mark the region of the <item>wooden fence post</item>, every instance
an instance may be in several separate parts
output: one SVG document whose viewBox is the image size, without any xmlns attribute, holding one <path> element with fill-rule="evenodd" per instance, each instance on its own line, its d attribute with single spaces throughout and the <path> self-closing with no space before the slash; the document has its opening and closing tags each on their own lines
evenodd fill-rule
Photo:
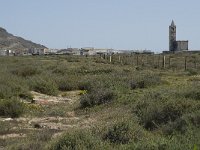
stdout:
<svg viewBox="0 0 200 150">
<path fill-rule="evenodd" d="M 185 72 L 187 69 L 187 56 L 185 56 Z"/>
<path fill-rule="evenodd" d="M 112 62 L 112 55 L 110 55 L 110 60 L 109 58 L 111 64 Z"/>
<path fill-rule="evenodd" d="M 141 60 L 141 64 L 143 68 L 144 65 L 143 55 L 142 53 Z"/>
<path fill-rule="evenodd" d="M 163 55 L 163 68 L 165 68 L 165 55 Z"/>
<path fill-rule="evenodd" d="M 160 65 L 160 56 L 159 54 L 158 61 L 158 69 Z"/>
<path fill-rule="evenodd" d="M 106 59 L 106 55 L 104 53 L 103 55 L 103 59 Z"/>
<path fill-rule="evenodd" d="M 124 58 L 123 60 L 124 56 L 121 56 L 121 65 L 123 65 L 123 62 Z"/>
<path fill-rule="evenodd" d="M 153 54 L 153 69 L 155 66 L 154 67 L 155 64 L 155 57 L 154 59 L 155 56 Z"/>
<path fill-rule="evenodd" d="M 148 55 L 146 55 L 146 59 L 145 62 L 148 66 Z"/>
<path fill-rule="evenodd" d="M 194 64 L 195 70 L 197 67 L 197 65 L 196 58 L 195 56 Z"/>
<path fill-rule="evenodd" d="M 139 61 L 138 54 L 136 56 L 137 63 L 136 61 L 137 67 L 139 65 Z"/>
<path fill-rule="evenodd" d="M 121 59 L 120 54 L 118 58 L 119 62 L 121 62 Z"/>
</svg>

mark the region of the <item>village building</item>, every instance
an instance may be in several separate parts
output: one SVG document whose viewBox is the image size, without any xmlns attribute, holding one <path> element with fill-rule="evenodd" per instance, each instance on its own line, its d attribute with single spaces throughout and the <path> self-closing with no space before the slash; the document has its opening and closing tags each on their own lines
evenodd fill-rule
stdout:
<svg viewBox="0 0 200 150">
<path fill-rule="evenodd" d="M 83 47 L 85 48 L 81 48 L 80 51 L 80 55 L 111 55 L 113 53 L 113 49 L 100 48 L 88 47 Z"/>
<path fill-rule="evenodd" d="M 176 26 L 173 20 L 172 21 L 172 22 L 170 26 L 169 27 L 169 50 L 170 52 L 183 51 L 188 51 L 188 40 L 181 41 L 177 41 L 176 38 Z"/>
<path fill-rule="evenodd" d="M 43 48 L 30 48 L 28 51 L 29 54 L 36 55 L 45 55 L 47 50 L 49 49 Z"/>
<path fill-rule="evenodd" d="M 66 48 L 68 49 L 64 49 L 58 50 L 56 54 L 61 55 L 80 55 L 80 50 L 77 48 Z"/>
<path fill-rule="evenodd" d="M 8 50 L 5 49 L 1 50 L 0 51 L 0 56 L 14 56 L 15 54 L 16 53 L 12 50 Z"/>
</svg>

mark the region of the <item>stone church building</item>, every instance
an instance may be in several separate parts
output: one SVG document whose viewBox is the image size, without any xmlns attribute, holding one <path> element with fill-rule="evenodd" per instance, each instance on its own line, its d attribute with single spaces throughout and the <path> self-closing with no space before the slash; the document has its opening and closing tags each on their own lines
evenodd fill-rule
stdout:
<svg viewBox="0 0 200 150">
<path fill-rule="evenodd" d="M 173 52 L 176 51 L 187 51 L 188 49 L 188 41 L 177 41 L 176 38 L 176 26 L 173 20 L 172 21 L 172 22 L 170 26 L 169 27 L 169 51 Z"/>
</svg>

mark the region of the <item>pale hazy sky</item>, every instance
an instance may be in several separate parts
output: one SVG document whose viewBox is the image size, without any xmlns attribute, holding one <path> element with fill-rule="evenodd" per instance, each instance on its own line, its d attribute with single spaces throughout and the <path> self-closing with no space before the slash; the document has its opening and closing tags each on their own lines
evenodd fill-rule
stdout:
<svg viewBox="0 0 200 150">
<path fill-rule="evenodd" d="M 118 49 L 149 49 L 155 51 L 160 51 L 168 49 L 168 27 L 173 18 L 177 27 L 177 40 L 189 40 L 189 49 L 200 49 L 200 0 L 0 0 L 0 26 L 4 28 L 9 32 L 13 34 L 46 46 L 50 48 L 57 48 L 78 47 L 76 48 L 85 47 L 111 48 Z"/>
</svg>

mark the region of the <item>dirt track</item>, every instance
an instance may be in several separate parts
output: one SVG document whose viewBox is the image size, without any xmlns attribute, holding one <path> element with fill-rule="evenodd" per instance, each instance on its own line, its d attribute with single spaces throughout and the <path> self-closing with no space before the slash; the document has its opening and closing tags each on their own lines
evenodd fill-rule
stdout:
<svg viewBox="0 0 200 150">
<path fill-rule="evenodd" d="M 11 129 L 9 130 L 14 132 L 12 133 L 11 133 L 0 135 L 0 139 L 15 138 L 22 137 L 26 137 L 26 133 L 15 133 L 15 131 L 23 129 L 28 130 L 35 130 L 50 129 L 58 131 L 60 133 L 69 129 L 74 128 L 86 128 L 90 127 L 94 124 L 95 120 L 87 116 L 77 116 L 75 112 L 73 111 L 67 111 L 66 113 L 66 117 L 54 116 L 34 117 L 22 117 L 13 119 L 11 118 L 0 118 L 0 121 L 5 122 L 13 123 L 17 125 L 18 126 Z M 66 104 L 66 103 L 72 107 L 73 107 L 73 104 L 79 100 L 79 91 L 73 91 L 66 93 L 65 92 L 65 96 L 60 96 L 62 95 L 56 96 L 51 96 L 32 91 L 31 94 L 32 92 L 33 97 L 34 105 L 39 106 L 44 106 L 52 107 L 57 104 Z M 29 103 L 26 105 L 33 105 L 33 104 Z"/>
</svg>

